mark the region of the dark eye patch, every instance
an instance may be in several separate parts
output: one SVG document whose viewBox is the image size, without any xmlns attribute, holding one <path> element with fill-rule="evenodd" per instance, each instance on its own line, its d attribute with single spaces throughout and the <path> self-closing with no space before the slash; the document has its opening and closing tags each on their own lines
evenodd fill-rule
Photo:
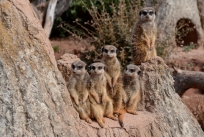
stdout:
<svg viewBox="0 0 204 137">
<path fill-rule="evenodd" d="M 147 11 L 142 11 L 141 14 L 146 16 L 147 15 Z"/>
<path fill-rule="evenodd" d="M 141 71 L 138 71 L 137 74 L 140 75 L 141 73 Z"/>
<path fill-rule="evenodd" d="M 109 51 L 112 53 L 113 53 L 116 51 L 114 50 Z"/>
<path fill-rule="evenodd" d="M 131 69 L 129 70 L 131 73 L 135 72 L 135 69 Z"/>
<path fill-rule="evenodd" d="M 91 66 L 91 69 L 94 70 L 97 68 L 95 66 Z"/>
<path fill-rule="evenodd" d="M 78 66 L 77 69 L 79 70 L 83 68 L 83 66 Z"/>
<path fill-rule="evenodd" d="M 155 12 L 151 11 L 150 10 L 149 15 L 153 15 L 154 13 Z"/>
<path fill-rule="evenodd" d="M 73 68 L 71 69 L 75 69 L 75 65 L 73 63 L 71 67 Z"/>
<path fill-rule="evenodd" d="M 103 52 L 108 53 L 108 50 L 106 49 L 103 50 L 105 51 Z"/>
<path fill-rule="evenodd" d="M 98 70 L 100 70 L 104 67 L 100 66 L 99 65 Z"/>
</svg>

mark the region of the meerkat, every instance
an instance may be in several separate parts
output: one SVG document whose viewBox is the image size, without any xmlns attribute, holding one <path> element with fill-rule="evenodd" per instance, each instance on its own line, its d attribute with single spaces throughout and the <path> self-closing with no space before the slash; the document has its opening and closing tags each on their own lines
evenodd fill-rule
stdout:
<svg viewBox="0 0 204 137">
<path fill-rule="evenodd" d="M 119 122 L 122 127 L 124 126 L 123 121 L 124 114 L 127 112 L 132 114 L 137 115 L 137 105 L 140 99 L 140 89 L 139 76 L 141 73 L 141 71 L 139 67 L 135 65 L 131 64 L 129 65 L 128 65 L 124 71 L 123 76 L 123 81 L 124 89 L 126 94 L 127 100 L 127 104 L 123 103 L 123 109 L 120 116 L 119 117 Z"/>
<path fill-rule="evenodd" d="M 135 25 L 132 32 L 132 41 L 131 39 L 132 54 L 133 60 L 135 65 L 139 65 L 153 58 L 157 57 L 155 46 L 155 43 L 157 35 L 157 29 L 155 21 L 156 13 L 154 8 L 150 7 L 144 7 L 139 13 L 139 19 L 137 23 Z"/>
<path fill-rule="evenodd" d="M 104 127 L 104 121 L 102 113 L 99 108 L 92 106 L 89 99 L 88 100 L 89 93 L 87 89 L 87 84 L 89 79 L 89 75 L 85 68 L 87 64 L 82 61 L 76 61 L 72 63 L 72 71 L 73 73 L 69 81 L 68 86 L 67 86 L 70 93 L 71 97 L 73 101 L 73 104 L 75 108 L 78 112 L 81 119 L 83 119 L 87 122 L 90 123 L 92 122 L 90 118 L 95 118 L 101 127 Z"/>
<path fill-rule="evenodd" d="M 137 110 L 136 112 L 137 106 L 138 101 L 139 103 L 140 95 L 139 97 L 140 89 L 139 76 L 141 73 L 141 71 L 139 67 L 135 65 L 131 64 L 127 66 L 124 72 L 123 76 L 123 80 L 124 88 L 127 98 L 127 103 L 125 107 L 125 108 L 127 112 L 132 114 L 137 115 Z"/>
<path fill-rule="evenodd" d="M 88 84 L 88 89 L 89 89 L 91 105 L 94 105 L 95 107 L 99 107 L 103 112 L 102 111 L 103 115 L 104 116 L 114 120 L 118 120 L 117 119 L 114 115 L 113 117 L 113 106 L 112 101 L 107 95 L 106 89 L 107 83 L 107 79 L 104 73 L 104 71 L 105 65 L 102 63 L 94 63 L 90 65 L 90 78 Z"/>
<path fill-rule="evenodd" d="M 122 102 L 126 102 L 126 97 L 123 88 L 122 80 L 121 75 L 121 66 L 119 61 L 117 57 L 117 52 L 116 54 L 117 49 L 115 46 L 111 45 L 107 45 L 103 47 L 102 52 L 102 61 L 106 66 L 105 73 L 106 71 L 106 76 L 108 75 L 111 79 L 112 80 L 107 79 L 109 80 L 108 83 L 109 83 L 107 87 L 108 96 L 113 100 L 114 112 L 114 113 L 119 114 L 120 114 L 120 110 L 121 108 Z"/>
</svg>

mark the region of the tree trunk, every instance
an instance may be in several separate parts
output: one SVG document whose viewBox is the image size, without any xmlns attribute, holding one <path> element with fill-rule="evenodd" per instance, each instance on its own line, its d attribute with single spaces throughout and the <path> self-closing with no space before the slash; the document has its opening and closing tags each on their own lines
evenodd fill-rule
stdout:
<svg viewBox="0 0 204 137">
<path fill-rule="evenodd" d="M 55 14 L 56 3 L 57 5 L 57 0 L 50 0 L 49 4 L 48 5 L 47 11 L 46 12 L 46 16 L 45 20 L 44 29 L 48 37 L 49 38 L 54 22 L 55 16 L 54 12 Z"/>
<path fill-rule="evenodd" d="M 61 16 L 62 13 L 66 11 L 69 7 L 72 1 L 73 0 L 58 0 L 57 5 L 55 11 L 55 16 L 56 18 L 60 16 Z"/>
<path fill-rule="evenodd" d="M 107 136 L 111 137 L 116 136 L 158 137 L 162 136 L 187 137 L 203 137 L 204 134 L 197 122 L 175 92 L 173 86 L 173 80 L 167 67 L 164 62 L 155 60 L 141 65 L 142 72 L 141 81 L 142 99 L 140 107 L 144 111 L 140 111 L 138 115 L 134 115 L 126 114 L 124 119 L 125 127 L 121 129 L 117 121 L 106 119 L 106 128 L 100 128 L 96 122 L 89 124 L 79 119 L 78 114 L 73 107 L 66 86 L 65 82 L 61 74 L 57 68 L 54 58 L 54 54 L 49 41 L 46 36 L 39 22 L 34 15 L 28 0 L 0 0 L 0 63 L 0 112 L 0 137 L 12 136 L 16 137 L 29 136 L 35 136 L 40 137 L 47 136 L 52 137 L 56 136 L 63 137 L 82 137 L 89 136 L 93 137 L 100 136 L 102 137 Z"/>
<path fill-rule="evenodd" d="M 185 91 L 191 88 L 196 88 L 204 91 L 204 73 L 202 72 L 190 71 L 186 71 L 178 69 L 174 69 L 174 74 L 173 72 L 175 83 L 174 81 L 174 85 L 176 93 L 178 93 L 181 97 L 185 92 Z"/>
</svg>

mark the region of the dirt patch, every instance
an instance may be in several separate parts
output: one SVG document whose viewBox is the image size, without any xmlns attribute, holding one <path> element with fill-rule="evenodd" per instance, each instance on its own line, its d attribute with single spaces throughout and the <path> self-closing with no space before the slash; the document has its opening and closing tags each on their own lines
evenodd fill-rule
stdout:
<svg viewBox="0 0 204 137">
<path fill-rule="evenodd" d="M 80 42 L 74 39 L 70 38 L 66 39 L 53 39 L 51 40 L 51 44 L 53 48 L 58 47 L 59 47 L 57 51 L 56 50 L 54 54 L 55 54 L 56 61 L 57 60 L 65 53 L 75 54 L 75 55 L 79 56 L 80 53 L 84 51 L 86 47 L 84 43 L 86 41 L 82 41 Z"/>
<path fill-rule="evenodd" d="M 174 66 L 183 70 L 201 71 L 203 71 L 204 73 L 204 50 L 197 49 L 193 49 L 187 52 L 184 52 L 184 48 L 177 47 L 167 60 L 166 62 L 169 67 L 173 67 Z"/>
</svg>

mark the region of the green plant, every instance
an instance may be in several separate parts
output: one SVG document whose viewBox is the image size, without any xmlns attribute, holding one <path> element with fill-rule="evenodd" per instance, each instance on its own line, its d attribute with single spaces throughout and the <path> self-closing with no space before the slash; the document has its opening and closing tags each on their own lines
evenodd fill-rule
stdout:
<svg viewBox="0 0 204 137">
<path fill-rule="evenodd" d="M 196 48 L 196 44 L 192 42 L 191 41 L 190 45 L 184 46 L 183 49 L 184 52 L 189 52 L 191 50 Z"/>
<path fill-rule="evenodd" d="M 59 52 L 60 48 L 59 50 L 59 46 L 54 46 L 53 49 L 55 53 L 58 52 Z"/>
<path fill-rule="evenodd" d="M 119 51 L 119 58 L 121 62 L 122 66 L 124 66 L 131 62 L 131 58 L 130 39 L 131 31 L 134 25 L 137 20 L 138 13 L 144 4 L 144 0 L 113 0 L 109 1 L 97 0 L 87 0 L 85 1 L 81 0 L 83 6 L 88 12 L 91 17 L 91 19 L 82 23 L 79 17 L 74 21 L 79 27 L 83 29 L 83 31 L 79 31 L 69 24 L 64 22 L 59 27 L 69 32 L 73 36 L 78 37 L 78 39 L 84 38 L 88 38 L 91 43 L 87 45 L 93 45 L 95 48 L 95 50 L 86 50 L 82 56 L 83 60 L 89 63 L 100 59 L 101 55 L 101 47 L 107 44 L 111 44 L 117 47 Z"/>
</svg>

